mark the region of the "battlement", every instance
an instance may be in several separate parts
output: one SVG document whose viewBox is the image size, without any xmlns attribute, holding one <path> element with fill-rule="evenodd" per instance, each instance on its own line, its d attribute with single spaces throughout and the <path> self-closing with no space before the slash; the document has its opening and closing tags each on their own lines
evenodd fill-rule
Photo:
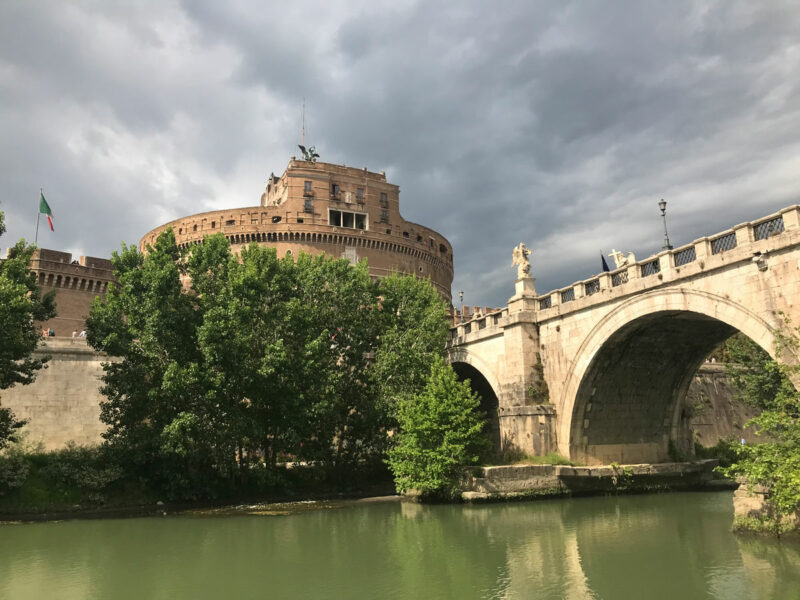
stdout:
<svg viewBox="0 0 800 600">
<path fill-rule="evenodd" d="M 41 327 L 54 330 L 57 336 L 70 336 L 72 331 L 83 329 L 93 300 L 96 296 L 105 294 L 108 288 L 108 284 L 114 281 L 111 260 L 89 256 L 81 256 L 74 260 L 69 252 L 40 248 L 35 250 L 30 262 L 30 268 L 43 292 L 56 291 L 55 299 L 57 312 L 56 317 L 44 323 L 39 323 Z"/>
</svg>

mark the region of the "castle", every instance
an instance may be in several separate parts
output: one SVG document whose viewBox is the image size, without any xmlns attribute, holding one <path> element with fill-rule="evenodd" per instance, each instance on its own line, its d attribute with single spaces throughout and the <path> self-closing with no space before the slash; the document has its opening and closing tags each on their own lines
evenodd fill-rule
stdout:
<svg viewBox="0 0 800 600">
<path fill-rule="evenodd" d="M 270 176 L 258 206 L 212 211 L 183 217 L 157 227 L 140 238 L 139 249 L 144 252 L 170 226 L 181 248 L 203 243 L 205 236 L 222 232 L 230 242 L 233 253 L 253 242 L 275 248 L 279 257 L 302 252 L 348 259 L 354 263 L 366 258 L 371 277 L 380 278 L 395 272 L 427 278 L 449 305 L 453 275 L 453 248 L 445 237 L 432 229 L 404 220 L 399 212 L 399 187 L 387 182 L 385 173 L 292 157 L 282 177 Z M 105 428 L 99 419 L 101 363 L 108 358 L 88 347 L 83 339 L 71 340 L 72 331 L 82 332 L 94 297 L 104 295 L 113 276 L 110 260 L 83 256 L 74 261 L 69 253 L 38 248 L 31 261 L 31 270 L 44 292 L 55 291 L 58 315 L 39 326 L 56 332 L 38 352 L 52 357 L 47 369 L 41 371 L 34 384 L 5 389 L 0 401 L 20 418 L 30 420 L 25 428 L 29 441 L 42 442 L 47 449 L 59 448 L 70 440 L 82 444 L 98 443 Z"/>
<path fill-rule="evenodd" d="M 228 239 L 234 252 L 252 242 L 276 248 L 278 255 L 305 253 L 345 258 L 354 263 L 366 258 L 371 276 L 376 279 L 395 272 L 427 278 L 443 298 L 450 304 L 453 273 L 453 251 L 448 239 L 432 229 L 404 220 L 399 211 L 399 187 L 387 182 L 385 173 L 308 160 L 298 160 L 293 156 L 282 176 L 270 175 L 259 206 L 205 212 L 177 219 L 153 229 L 142 237 L 139 247 L 143 252 L 170 226 L 180 248 L 202 243 L 205 236 L 222 232 Z"/>
</svg>

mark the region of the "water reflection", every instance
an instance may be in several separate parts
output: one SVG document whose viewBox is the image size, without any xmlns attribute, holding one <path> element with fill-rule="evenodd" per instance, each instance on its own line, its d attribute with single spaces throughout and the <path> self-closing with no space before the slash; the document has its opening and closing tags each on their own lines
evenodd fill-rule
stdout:
<svg viewBox="0 0 800 600">
<path fill-rule="evenodd" d="M 732 516 L 730 494 L 716 493 L 584 499 L 484 506 L 426 506 L 392 503 L 327 507 L 288 516 L 227 516 L 87 521 L 10 526 L 0 524 L 0 598 L 412 598 L 416 599 L 457 598 L 517 599 L 524 598 L 795 598 L 800 587 L 800 546 L 737 538 L 729 532 Z"/>
</svg>

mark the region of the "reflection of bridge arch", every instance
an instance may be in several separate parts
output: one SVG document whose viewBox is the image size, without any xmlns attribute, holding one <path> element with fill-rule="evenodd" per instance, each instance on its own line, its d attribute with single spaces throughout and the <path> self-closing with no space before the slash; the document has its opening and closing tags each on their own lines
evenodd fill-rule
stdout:
<svg viewBox="0 0 800 600">
<path fill-rule="evenodd" d="M 616 460 L 620 462 L 658 462 L 669 459 L 670 443 L 677 444 L 682 415 L 675 410 L 698 367 L 716 345 L 739 330 L 774 356 L 774 332 L 779 324 L 770 325 L 752 311 L 723 297 L 706 292 L 683 289 L 663 289 L 645 293 L 625 301 L 604 317 L 584 339 L 567 370 L 568 376 L 558 401 L 561 415 L 558 437 L 561 452 L 577 460 L 591 464 Z"/>
<path fill-rule="evenodd" d="M 488 423 L 487 430 L 490 435 L 495 450 L 500 450 L 500 430 L 498 414 L 499 403 L 498 399 L 499 385 L 493 372 L 480 358 L 463 349 L 454 349 L 447 353 L 446 360 L 453 368 L 460 380 L 470 380 L 471 388 L 481 396 L 481 409 L 486 415 Z"/>
</svg>

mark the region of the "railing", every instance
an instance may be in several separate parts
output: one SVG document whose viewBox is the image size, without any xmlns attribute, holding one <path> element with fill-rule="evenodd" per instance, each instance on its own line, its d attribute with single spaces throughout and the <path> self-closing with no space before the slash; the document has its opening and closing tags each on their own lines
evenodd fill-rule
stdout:
<svg viewBox="0 0 800 600">
<path fill-rule="evenodd" d="M 612 288 L 628 283 L 630 279 L 634 280 L 661 273 L 662 266 L 666 269 L 672 267 L 682 267 L 702 260 L 700 264 L 701 268 L 710 255 L 715 255 L 735 249 L 740 244 L 744 245 L 747 241 L 758 242 L 784 233 L 788 229 L 797 233 L 800 228 L 800 205 L 795 205 L 762 219 L 743 224 L 713 237 L 701 238 L 690 244 L 631 265 L 625 268 L 587 280 L 575 283 L 571 286 L 550 292 L 537 298 L 539 311 L 553 308 L 554 297 L 562 305 L 599 293 L 608 283 L 601 284 L 602 276 L 607 276 Z M 498 326 L 501 312 L 492 315 L 494 326 Z M 484 327 L 480 323 L 477 328 Z M 584 306 L 581 301 L 578 306 Z"/>
<path fill-rule="evenodd" d="M 696 251 L 694 246 L 691 246 L 675 252 L 674 257 L 674 262 L 676 267 L 683 266 L 696 260 Z"/>
<path fill-rule="evenodd" d="M 615 273 L 612 274 L 611 279 L 612 283 L 612 287 L 616 287 L 623 284 L 628 282 L 628 273 L 627 268 L 626 270 Z"/>
<path fill-rule="evenodd" d="M 585 296 L 590 296 L 600 291 L 600 283 L 598 279 L 597 279 L 586 282 L 584 285 Z"/>
<path fill-rule="evenodd" d="M 753 226 L 754 240 L 757 241 L 768 238 L 771 236 L 784 232 L 784 223 L 782 215 L 765 221 L 764 221 Z"/>
<path fill-rule="evenodd" d="M 646 277 L 658 273 L 660 270 L 660 261 L 658 258 L 656 259 L 640 265 L 641 271 L 641 276 Z"/>
<path fill-rule="evenodd" d="M 475 314 L 465 317 L 469 320 L 454 323 L 450 325 L 449 343 L 455 343 L 459 337 L 472 333 L 476 333 L 482 330 L 489 330 L 500 325 L 501 319 L 508 316 L 508 308 L 499 310 L 494 308 L 494 312 L 487 312 L 484 314 Z M 452 316 L 455 318 L 462 316 L 455 312 Z"/>
<path fill-rule="evenodd" d="M 712 255 L 733 249 L 737 246 L 737 242 L 735 233 L 731 232 L 715 239 L 711 240 L 711 249 Z"/>
</svg>

